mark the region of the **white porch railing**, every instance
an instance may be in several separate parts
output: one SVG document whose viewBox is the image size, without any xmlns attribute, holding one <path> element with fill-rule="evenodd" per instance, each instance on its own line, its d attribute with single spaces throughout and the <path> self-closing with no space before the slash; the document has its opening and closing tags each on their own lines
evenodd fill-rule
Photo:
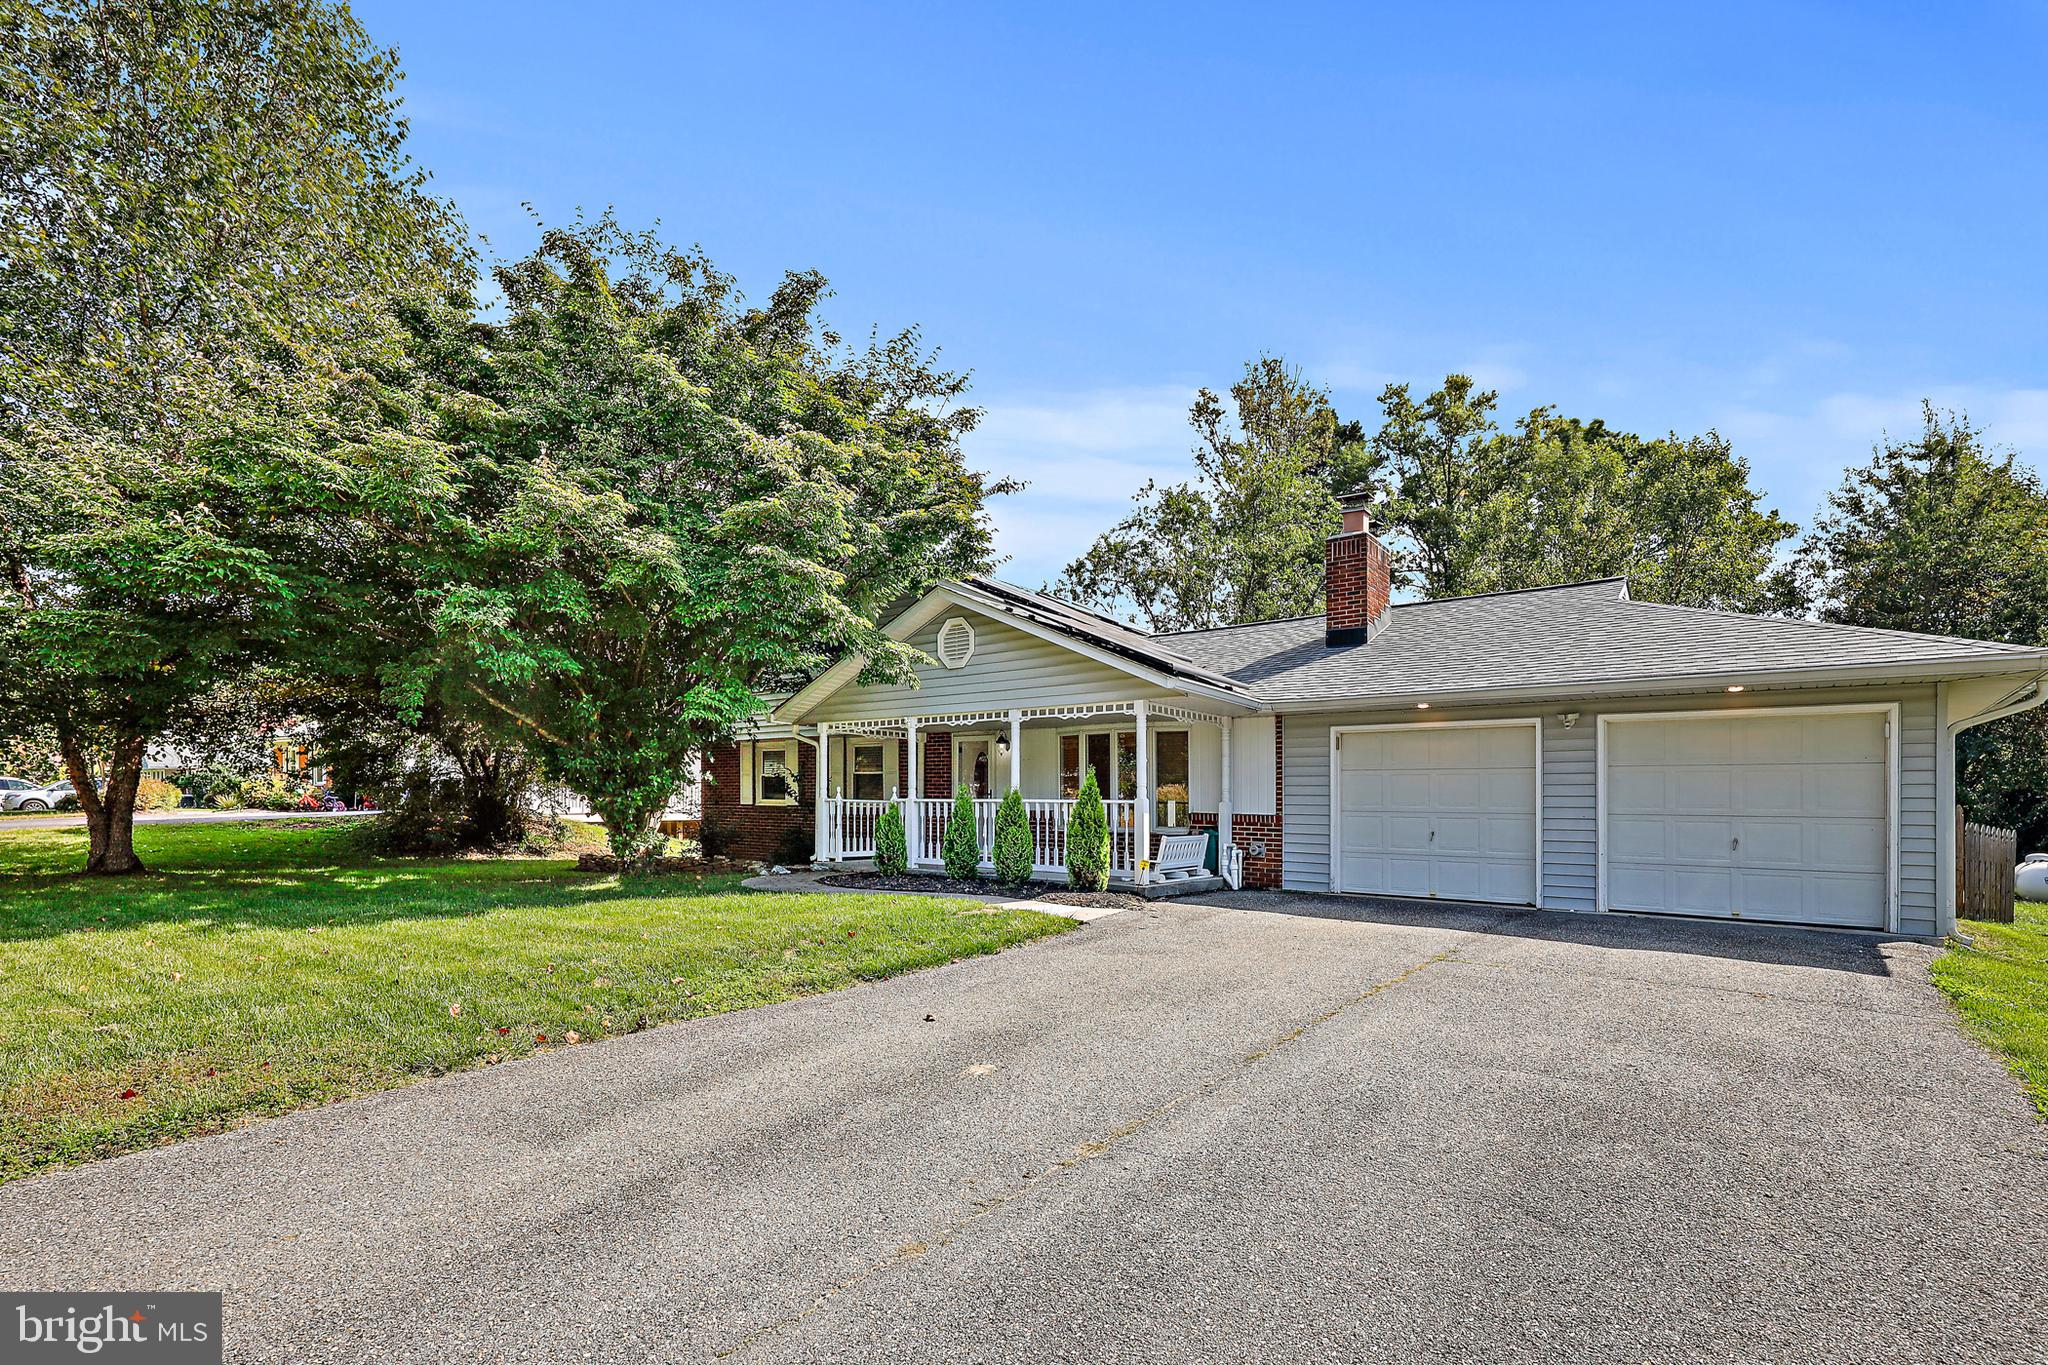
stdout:
<svg viewBox="0 0 2048 1365">
<path fill-rule="evenodd" d="M 830 798 L 825 803 L 828 822 L 828 857 L 844 860 L 870 858 L 874 855 L 876 830 L 889 801 Z M 1071 800 L 1025 799 L 1024 806 L 1032 837 L 1034 874 L 1053 874 L 1065 871 L 1068 827 L 1075 802 Z M 897 799 L 904 817 L 910 862 L 915 866 L 941 866 L 945 832 L 952 818 L 954 803 L 951 799 Z M 1128 879 L 1137 874 L 1137 802 L 1133 800 L 1104 800 L 1110 834 L 1111 876 Z M 973 802 L 977 839 L 982 867 L 990 868 L 998 800 L 984 799 Z"/>
<path fill-rule="evenodd" d="M 861 800 L 838 798 L 828 802 L 830 821 L 830 856 L 838 858 L 869 858 L 875 853 L 877 831 L 883 813 L 891 803 L 886 800 Z"/>
</svg>

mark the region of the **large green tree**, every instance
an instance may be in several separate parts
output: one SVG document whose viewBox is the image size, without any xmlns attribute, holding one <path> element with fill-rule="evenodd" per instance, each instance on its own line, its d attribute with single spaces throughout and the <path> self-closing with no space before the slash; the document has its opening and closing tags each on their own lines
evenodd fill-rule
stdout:
<svg viewBox="0 0 2048 1365">
<path fill-rule="evenodd" d="M 0 362 L 6 381 L 0 427 L 0 730 L 40 721 L 52 727 L 89 822 L 89 871 L 138 871 L 130 830 L 135 789 L 148 742 L 261 652 L 335 548 L 324 532 L 353 471 L 330 462 L 311 427 L 343 357 L 377 345 L 387 297 L 460 268 L 459 235 L 404 154 L 395 54 L 374 46 L 344 6 L 324 0 L 146 0 L 128 4 L 61 0 L 6 7 L 0 33 Z"/>
<path fill-rule="evenodd" d="M 1384 420 L 1368 438 L 1358 424 L 1340 421 L 1325 392 L 1269 356 L 1251 365 L 1231 393 L 1236 420 L 1220 398 L 1203 389 L 1194 407 L 1196 481 L 1144 487 L 1132 513 L 1068 565 L 1055 590 L 1098 610 L 1134 614 L 1155 630 L 1196 629 L 1317 611 L 1322 605 L 1324 538 L 1336 529 L 1336 497 L 1359 487 L 1375 491 L 1374 522 L 1393 552 L 1396 587 L 1431 599 L 1623 575 L 1642 600 L 1752 611 L 1778 604 L 1765 581 L 1776 549 L 1798 528 L 1764 506 L 1746 464 L 1717 433 L 1648 439 L 1539 407 L 1506 431 L 1497 423 L 1498 395 L 1455 373 L 1419 400 L 1406 385 L 1389 385 L 1380 396 Z"/>
<path fill-rule="evenodd" d="M 423 542 L 414 568 L 425 633 L 386 679 L 409 708 L 435 701 L 518 739 L 553 779 L 582 794 L 605 820 L 614 852 L 638 857 L 655 843 L 654 821 L 682 779 L 691 752 L 726 738 L 759 708 L 763 691 L 855 651 L 872 658 L 871 676 L 902 675 L 915 655 L 879 631 L 886 604 L 939 579 L 985 569 L 991 549 L 984 499 L 1004 489 L 964 465 L 959 442 L 979 416 L 960 402 L 966 380 L 938 368 L 914 332 L 851 349 L 817 321 L 824 280 L 792 273 L 756 308 L 703 255 L 620 229 L 609 219 L 546 231 L 535 253 L 496 272 L 507 315 L 484 339 L 481 361 L 436 361 L 451 392 L 437 403 L 435 440 L 456 452 L 459 485 L 450 505 L 420 514 L 451 519 Z"/>
<path fill-rule="evenodd" d="M 1640 600 L 1755 611 L 1772 601 L 1763 584 L 1777 547 L 1798 529 L 1764 504 L 1745 463 L 1719 434 L 1646 438 L 1538 407 L 1505 432 L 1496 424 L 1497 395 L 1455 374 L 1419 402 L 1405 385 L 1390 385 L 1380 396 L 1386 419 L 1373 438 L 1390 496 L 1382 512 L 1403 582 L 1428 598 L 1515 589 L 1623 575 Z"/>
<path fill-rule="evenodd" d="M 2027 645 L 2048 645 L 2048 495 L 2039 476 L 2010 453 L 1991 452 L 1966 416 L 1927 407 L 1917 436 L 1880 443 L 1868 464 L 1849 470 L 1780 579 L 1788 598 L 1806 603 L 1821 619 L 1854 625 L 1931 632 Z M 1958 739 L 1958 796 L 1976 818 L 2018 828 L 2024 848 L 2048 842 L 2048 721 L 2038 709 L 1966 731 Z"/>
<path fill-rule="evenodd" d="M 1477 389 L 1471 377 L 1454 374 L 1418 403 L 1405 383 L 1388 385 L 1379 396 L 1384 421 L 1370 439 L 1388 498 L 1381 518 L 1399 529 L 1402 541 L 1395 562 L 1396 584 L 1417 588 L 1427 597 L 1456 596 L 1472 591 L 1466 566 L 1475 518 L 1498 486 L 1497 392 Z"/>
<path fill-rule="evenodd" d="M 1523 418 L 1514 431 L 1492 437 L 1480 460 L 1485 495 L 1466 510 L 1451 552 L 1457 586 L 1464 592 L 1502 591 L 1623 575 L 1638 600 L 1754 612 L 1774 603 L 1765 582 L 1776 548 L 1798 528 L 1762 504 L 1762 494 L 1750 484 L 1750 468 L 1718 433 L 1648 439 L 1540 409 Z"/>
<path fill-rule="evenodd" d="M 1190 412 L 1197 479 L 1167 486 L 1150 481 L 1138 495 L 1134 511 L 1067 566 L 1054 591 L 1100 611 L 1135 614 L 1154 630 L 1195 629 L 1320 611 L 1323 598 L 1323 541 L 1337 526 L 1336 494 L 1370 481 L 1374 466 L 1358 425 L 1341 421 L 1326 394 L 1276 356 L 1252 361 L 1231 391 L 1229 405 L 1210 389 L 1199 390 Z"/>
</svg>

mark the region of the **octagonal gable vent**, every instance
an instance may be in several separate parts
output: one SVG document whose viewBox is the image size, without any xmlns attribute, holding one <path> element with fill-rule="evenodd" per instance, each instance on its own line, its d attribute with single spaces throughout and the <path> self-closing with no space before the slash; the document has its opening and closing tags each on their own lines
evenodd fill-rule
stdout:
<svg viewBox="0 0 2048 1365">
<path fill-rule="evenodd" d="M 972 624 L 966 618 L 957 616 L 948 619 L 938 632 L 936 654 L 942 665 L 948 669 L 958 669 L 970 661 L 974 650 L 975 634 Z"/>
</svg>

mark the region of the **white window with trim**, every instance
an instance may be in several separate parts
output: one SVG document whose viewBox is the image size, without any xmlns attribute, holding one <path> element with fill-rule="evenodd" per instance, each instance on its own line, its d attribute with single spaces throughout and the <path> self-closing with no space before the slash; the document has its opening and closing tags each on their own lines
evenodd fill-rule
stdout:
<svg viewBox="0 0 2048 1365">
<path fill-rule="evenodd" d="M 799 771 L 798 740 L 741 741 L 739 748 L 741 775 L 740 804 L 772 806 L 796 805 L 800 797 L 798 779 Z"/>
<path fill-rule="evenodd" d="M 885 786 L 885 743 L 880 740 L 856 740 L 851 743 L 848 762 L 849 776 L 849 795 L 856 800 L 882 800 L 888 795 Z"/>
<path fill-rule="evenodd" d="M 1137 745 L 1135 729 L 1120 728 L 1061 733 L 1060 740 L 1060 795 L 1064 800 L 1076 798 L 1085 773 L 1093 770 L 1104 799 L 1137 799 Z M 1191 801 L 1190 734 L 1186 728 L 1147 727 L 1152 747 L 1151 764 L 1155 829 L 1165 832 L 1185 831 L 1189 826 Z"/>
</svg>

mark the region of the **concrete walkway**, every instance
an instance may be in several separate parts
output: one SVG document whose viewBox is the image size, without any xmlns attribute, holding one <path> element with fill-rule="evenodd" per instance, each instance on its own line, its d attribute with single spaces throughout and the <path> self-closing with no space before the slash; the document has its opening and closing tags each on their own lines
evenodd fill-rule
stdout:
<svg viewBox="0 0 2048 1365">
<path fill-rule="evenodd" d="M 1963 1037 L 1928 979 L 1929 945 L 1761 928 L 1241 895 L 1226 904 L 1156 903 L 1024 948 L 823 996 L 605 1040 L 0 1188 L 0 1283 L 18 1290 L 107 1286 L 226 1290 L 229 1360 L 307 1362 L 862 1361 L 1879 1361 L 2040 1362 L 2048 1333 L 2048 1139 L 2006 1068 Z"/>
</svg>

